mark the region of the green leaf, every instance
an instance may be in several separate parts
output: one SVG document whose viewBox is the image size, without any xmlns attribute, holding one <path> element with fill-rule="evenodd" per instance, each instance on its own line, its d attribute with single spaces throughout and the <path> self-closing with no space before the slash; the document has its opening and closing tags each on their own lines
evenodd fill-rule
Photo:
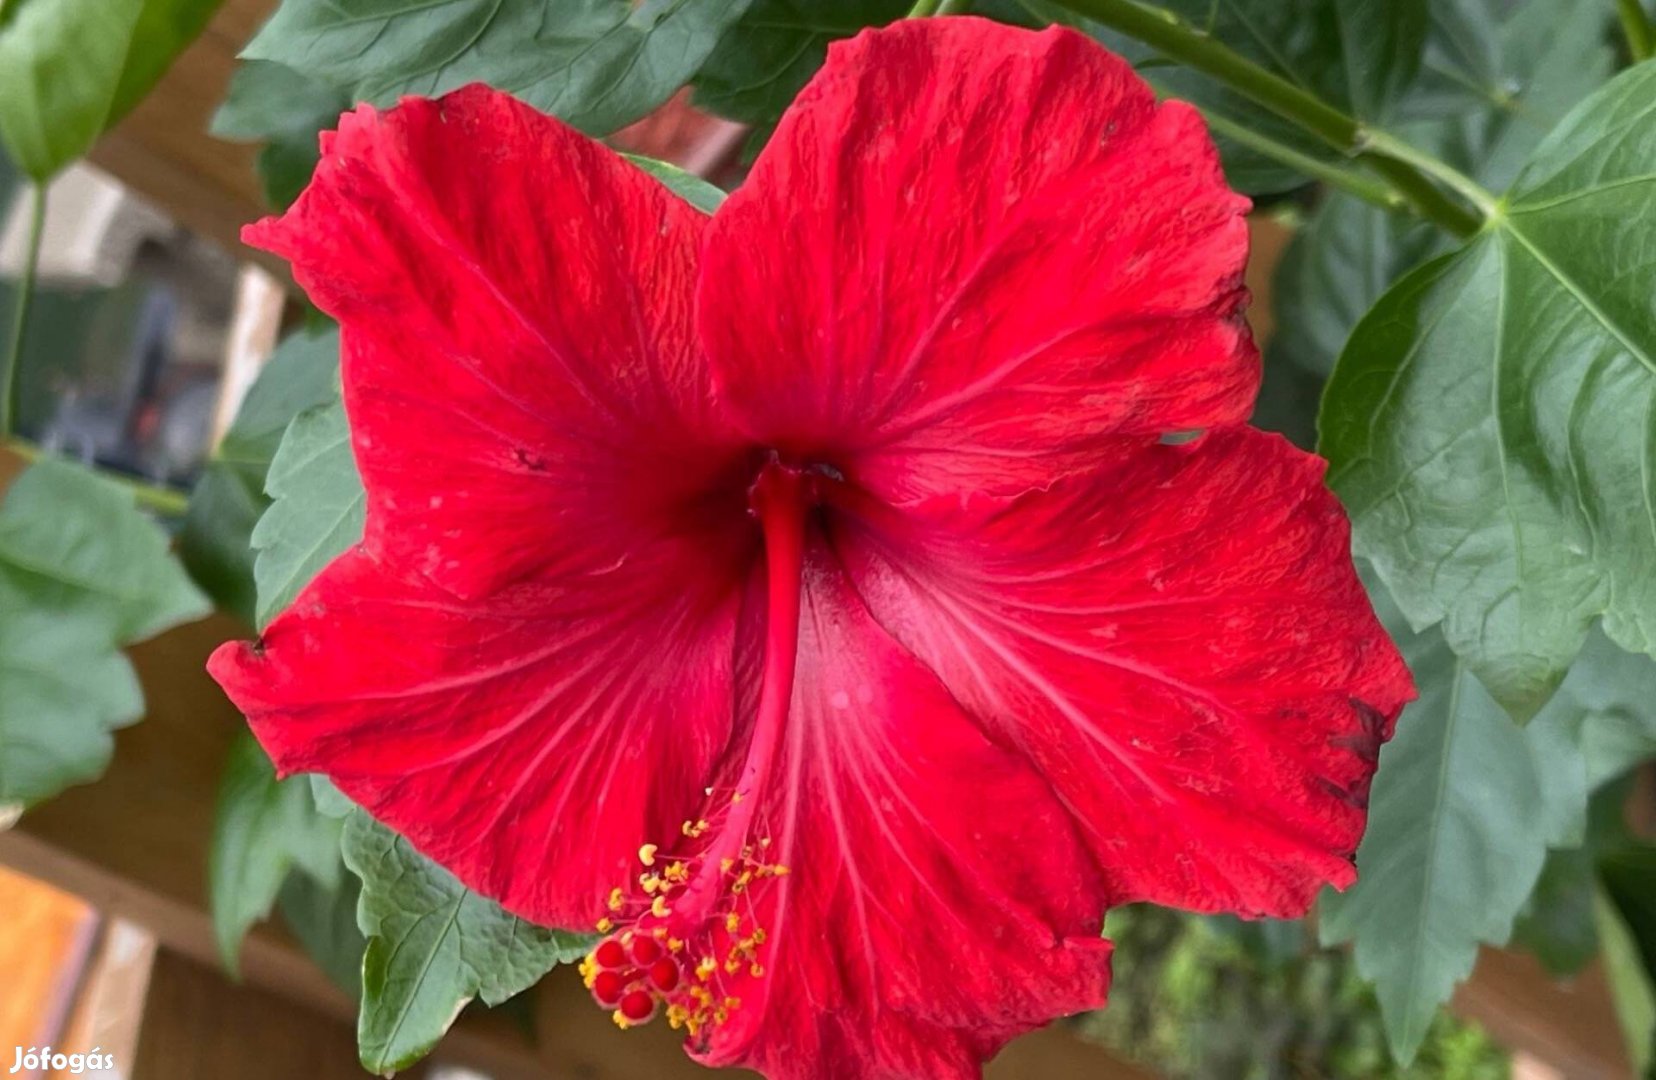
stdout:
<svg viewBox="0 0 1656 1080">
<path fill-rule="evenodd" d="M 286 0 L 243 53 L 247 58 L 278 61 L 330 84 L 347 88 L 355 98 L 388 105 L 404 94 L 435 95 L 478 80 L 510 93 L 592 134 L 604 134 L 628 124 L 655 108 L 691 79 L 727 29 L 742 15 L 750 0 L 646 0 L 635 7 L 626 0 L 498 0 L 484 5 L 473 0 Z"/>
<path fill-rule="evenodd" d="M 1410 216 L 1390 213 L 1347 194 L 1331 194 L 1299 231 L 1284 254 L 1273 284 L 1278 327 L 1269 347 L 1267 364 L 1286 363 L 1327 378 L 1353 327 L 1402 272 L 1420 263 L 1440 240 L 1436 229 Z"/>
<path fill-rule="evenodd" d="M 829 43 L 851 36 L 867 27 L 884 25 L 903 17 L 912 5 L 906 0 L 837 0 L 832 5 L 813 0 L 755 0 L 704 62 L 695 79 L 693 101 L 699 108 L 753 126 L 759 138 L 766 138 L 783 112 L 825 61 Z"/>
<path fill-rule="evenodd" d="M 698 209 L 711 215 L 728 195 L 725 191 L 701 178 L 670 163 L 640 155 L 626 154 L 627 159 L 659 181 L 675 194 Z"/>
<path fill-rule="evenodd" d="M 1352 942 L 1359 971 L 1375 984 L 1393 1051 L 1404 1062 L 1412 1059 L 1442 1002 L 1472 970 L 1480 943 L 1504 944 L 1543 867 L 1547 850 L 1581 843 L 1585 831 L 1588 776 L 1577 742 L 1584 730 L 1650 703 L 1656 693 L 1656 666 L 1595 638 L 1555 699 L 1527 728 L 1516 726 L 1436 631 L 1410 632 L 1393 610 L 1386 619 L 1421 689 L 1421 698 L 1402 714 L 1395 739 L 1384 748 L 1372 790 L 1369 828 L 1357 856 L 1361 880 L 1344 894 L 1326 893 L 1321 901 L 1319 931 L 1324 944 Z"/>
<path fill-rule="evenodd" d="M 1509 186 L 1527 154 L 1565 113 L 1609 77 L 1610 57 L 1603 34 L 1606 12 L 1599 0 L 1533 0 L 1516 6 L 1508 0 L 1446 0 L 1432 5 L 1432 27 L 1422 76 L 1398 105 L 1397 135 L 1497 189 Z M 1278 327 L 1267 349 L 1265 383 L 1254 423 L 1286 433 L 1302 445 L 1311 445 L 1316 407 L 1325 380 L 1359 319 L 1398 278 L 1430 257 L 1447 251 L 1448 236 L 1407 215 L 1387 212 L 1347 194 L 1330 191 L 1285 252 L 1272 287 Z"/>
<path fill-rule="evenodd" d="M 306 874 L 289 874 L 284 882 L 276 901 L 283 920 L 307 953 L 331 980 L 353 998 L 360 998 L 362 962 L 367 943 L 356 921 L 362 883 L 352 874 L 341 874 L 333 887 L 325 886 Z"/>
<path fill-rule="evenodd" d="M 139 718 L 144 704 L 134 671 L 118 649 L 208 613 L 208 605 L 169 552 L 165 533 L 135 508 L 130 491 L 77 466 L 46 457 L 21 474 L 0 503 L 0 820 L 69 786 L 97 778 L 107 765 L 114 747 L 110 732 Z"/>
<path fill-rule="evenodd" d="M 142 7 L 120 74 L 106 126 L 116 123 L 144 98 L 165 73 L 175 58 L 203 31 L 224 0 L 143 0 Z"/>
<path fill-rule="evenodd" d="M 237 973 L 241 942 L 252 925 L 268 917 L 291 870 L 303 871 L 325 888 L 339 887 L 341 821 L 319 814 L 304 776 L 278 780 L 272 765 L 252 735 L 244 733 L 233 744 L 220 788 L 209 855 L 209 892 L 216 939 L 221 958 L 229 972 Z"/>
<path fill-rule="evenodd" d="M 274 501 L 252 532 L 252 544 L 257 552 L 254 569 L 258 597 L 257 622 L 261 627 L 288 605 L 323 567 L 361 538 L 364 522 L 365 496 L 351 451 L 348 426 L 342 405 L 338 401 L 302 412 L 287 429 L 270 467 L 265 489 Z"/>
<path fill-rule="evenodd" d="M 341 114 L 352 106 L 349 94 L 327 82 L 308 76 L 280 63 L 260 60 L 245 60 L 232 77 L 225 99 L 212 119 L 210 133 L 225 139 L 264 143 L 256 164 L 267 201 L 277 208 L 287 208 L 308 183 L 320 158 L 319 134 L 336 126 Z"/>
<path fill-rule="evenodd" d="M 1463 250 L 1415 269 L 1386 294 L 1354 332 L 1329 385 L 1319 423 L 1322 451 L 1332 464 L 1329 480 L 1353 516 L 1356 550 L 1371 559 L 1415 627 L 1440 622 L 1451 646 L 1515 716 L 1528 717 L 1549 697 L 1600 615 L 1609 638 L 1632 651 L 1656 652 L 1656 419 L 1651 406 L 1656 373 L 1656 263 L 1647 234 L 1627 228 L 1656 193 L 1656 64 L 1627 71 L 1581 105 L 1536 153 L 1509 195 L 1503 214 Z"/>
<path fill-rule="evenodd" d="M 1432 28 L 1421 76 L 1398 108 L 1402 119 L 1427 123 L 1432 133 L 1420 133 L 1417 123 L 1409 128 L 1417 145 L 1430 146 L 1445 159 L 1498 191 L 1509 186 L 1532 151 L 1572 108 L 1610 77 L 1614 58 L 1607 42 L 1608 7 L 1599 0 L 1439 0 L 1431 5 Z"/>
<path fill-rule="evenodd" d="M 1652 978 L 1656 957 L 1651 950 L 1654 927 L 1634 922 L 1641 916 L 1648 919 L 1648 904 L 1624 909 L 1618 902 L 1621 898 L 1607 884 L 1595 895 L 1594 915 L 1604 961 L 1605 974 L 1635 1072 L 1646 1077 L 1656 1065 L 1656 982 Z M 1647 849 L 1637 866 L 1623 867 L 1624 884 L 1649 890 L 1656 889 L 1656 853 Z"/>
<path fill-rule="evenodd" d="M 344 861 L 363 881 L 358 921 L 368 941 L 362 972 L 363 994 L 358 1033 L 361 1062 L 369 1071 L 384 1075 L 406 1067 L 431 1050 L 464 1006 L 476 997 L 493 1006 L 530 987 L 555 965 L 577 959 L 590 948 L 593 936 L 537 927 L 506 912 L 495 903 L 467 889 L 445 869 L 416 852 L 408 842 L 357 810 L 345 824 Z"/>
<path fill-rule="evenodd" d="M 0 4 L 0 143 L 24 172 L 39 183 L 87 152 L 96 138 L 142 98 L 180 52 L 200 31 L 221 0 L 7 0 Z"/>
<path fill-rule="evenodd" d="M 308 778 L 312 787 L 313 798 L 319 811 L 329 816 L 337 818 L 345 818 L 356 808 L 355 804 L 337 788 L 327 776 L 320 774 L 310 774 Z"/>
<path fill-rule="evenodd" d="M 0 7 L 0 141 L 14 162 L 36 182 L 43 181 L 86 152 L 105 126 L 112 109 L 127 50 L 143 9 L 143 0 L 9 0 Z"/>
<path fill-rule="evenodd" d="M 279 345 L 247 393 L 235 419 L 193 490 L 180 541 L 180 553 L 189 572 L 220 608 L 254 623 L 256 594 L 251 536 L 258 519 L 270 505 L 264 493 L 266 474 L 286 428 L 298 413 L 337 398 L 338 331 L 319 333 L 294 333 Z"/>
</svg>

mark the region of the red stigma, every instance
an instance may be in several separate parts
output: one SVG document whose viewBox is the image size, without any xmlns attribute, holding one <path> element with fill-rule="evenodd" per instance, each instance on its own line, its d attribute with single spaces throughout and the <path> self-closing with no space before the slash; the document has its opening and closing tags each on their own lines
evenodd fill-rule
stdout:
<svg viewBox="0 0 1656 1080">
<path fill-rule="evenodd" d="M 619 1005 L 619 1013 L 630 1024 L 642 1024 L 653 1018 L 656 1010 L 656 999 L 645 990 L 633 990 L 622 998 Z"/>
<path fill-rule="evenodd" d="M 609 938 L 598 945 L 591 957 L 598 967 L 611 971 L 619 970 L 630 965 L 625 949 L 619 940 Z"/>
<path fill-rule="evenodd" d="M 676 988 L 680 980 L 680 967 L 676 962 L 669 958 L 664 957 L 649 968 L 648 976 L 650 981 L 658 991 L 664 994 L 668 993 Z"/>
<path fill-rule="evenodd" d="M 645 936 L 637 936 L 631 944 L 631 956 L 634 963 L 641 968 L 650 968 L 658 962 L 664 955 L 664 951 L 660 944 L 653 937 Z"/>
<path fill-rule="evenodd" d="M 592 995 L 597 1003 L 604 1008 L 615 1008 L 626 993 L 626 981 L 618 972 L 606 970 L 596 973 L 591 988 Z"/>
</svg>

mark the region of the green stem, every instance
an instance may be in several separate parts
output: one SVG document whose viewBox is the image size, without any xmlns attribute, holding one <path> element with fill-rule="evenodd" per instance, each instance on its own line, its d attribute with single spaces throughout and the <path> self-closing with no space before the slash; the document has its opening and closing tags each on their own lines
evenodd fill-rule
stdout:
<svg viewBox="0 0 1656 1080">
<path fill-rule="evenodd" d="M 1656 54 L 1656 29 L 1643 7 L 1642 0 L 1618 0 L 1618 6 L 1624 32 L 1634 63 L 1646 61 Z"/>
<path fill-rule="evenodd" d="M 1210 111 L 1203 109 L 1204 118 L 1213 132 L 1236 143 L 1247 147 L 1277 162 L 1381 208 L 1394 212 L 1410 208 L 1407 200 L 1393 188 L 1366 173 L 1312 157 L 1276 140 Z"/>
<path fill-rule="evenodd" d="M 46 206 L 46 186 L 38 182 L 31 190 L 31 221 L 23 271 L 16 288 L 6 367 L 0 375 L 0 437 L 8 436 L 14 431 L 19 407 L 24 338 L 34 289 L 42 240 Z"/>
<path fill-rule="evenodd" d="M 969 13 L 972 5 L 972 0 L 941 0 L 934 14 L 941 15 L 956 15 Z"/>
<path fill-rule="evenodd" d="M 1384 151 L 1374 133 L 1355 119 L 1291 82 L 1241 56 L 1205 32 L 1188 24 L 1175 13 L 1131 0 L 1057 0 L 1062 6 L 1147 44 L 1177 62 L 1212 77 L 1261 106 L 1289 120 L 1343 154 L 1360 159 L 1383 178 L 1420 214 L 1460 237 L 1475 233 L 1483 221 L 1450 199 L 1419 170 L 1419 160 L 1407 160 Z M 1449 168 L 1437 162 L 1434 175 Z M 1489 206 L 1495 206 L 1493 197 L 1483 193 Z"/>
<path fill-rule="evenodd" d="M 167 516 L 180 517 L 187 513 L 189 499 L 185 493 L 169 488 L 144 483 L 106 470 L 97 469 L 100 476 L 130 491 L 138 505 Z M 4 448 L 28 462 L 34 462 L 46 456 L 46 452 L 31 443 L 15 438 L 8 438 L 0 441 Z"/>
<path fill-rule="evenodd" d="M 1365 153 L 1376 155 L 1382 160 L 1405 164 L 1437 180 L 1461 196 L 1477 210 L 1484 223 L 1502 216 L 1500 200 L 1470 177 L 1442 161 L 1383 131 L 1365 128 L 1363 136 L 1363 148 Z"/>
<path fill-rule="evenodd" d="M 907 18 L 920 18 L 932 16 L 938 13 L 938 7 L 941 0 L 917 0 L 908 14 Z"/>
</svg>

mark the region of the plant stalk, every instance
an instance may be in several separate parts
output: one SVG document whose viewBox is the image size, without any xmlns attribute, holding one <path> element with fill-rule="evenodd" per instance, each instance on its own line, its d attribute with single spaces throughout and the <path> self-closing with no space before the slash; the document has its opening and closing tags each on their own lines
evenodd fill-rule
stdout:
<svg viewBox="0 0 1656 1080">
<path fill-rule="evenodd" d="M 1643 6 L 1642 0 L 1618 0 L 1618 6 L 1624 33 L 1634 63 L 1646 61 L 1656 54 L 1656 29 Z"/>
<path fill-rule="evenodd" d="M 189 499 L 186 493 L 169 488 L 145 483 L 126 476 L 95 468 L 98 475 L 122 487 L 131 493 L 137 505 L 162 515 L 172 517 L 183 517 L 188 509 Z M 15 438 L 0 440 L 3 447 L 31 464 L 45 456 L 46 452 L 29 442 Z"/>
<path fill-rule="evenodd" d="M 1312 157 L 1276 140 L 1210 111 L 1203 109 L 1203 116 L 1212 132 L 1255 151 L 1271 159 L 1383 209 L 1395 212 L 1409 210 L 1408 201 L 1396 190 L 1369 174 Z"/>
<path fill-rule="evenodd" d="M 1265 108 L 1293 122 L 1344 155 L 1361 160 L 1400 194 L 1417 213 L 1462 238 L 1477 232 L 1488 215 L 1485 207 L 1496 207 L 1495 198 L 1441 162 L 1433 162 L 1432 174 L 1442 180 L 1451 174 L 1465 183 L 1451 185 L 1462 196 L 1471 188 L 1483 196 L 1475 202 L 1483 218 L 1450 199 L 1419 167 L 1425 155 L 1408 147 L 1408 157 L 1395 156 L 1396 149 L 1406 145 L 1365 127 L 1361 122 L 1296 85 L 1250 61 L 1169 11 L 1130 0 L 1057 0 L 1063 7 L 1147 44 L 1172 59 L 1213 78 Z"/>
<path fill-rule="evenodd" d="M 24 267 L 15 292 L 6 366 L 0 377 L 0 438 L 12 435 L 17 421 L 21 391 L 21 371 L 27 319 L 33 296 L 43 235 L 46 206 L 46 186 L 41 182 L 31 186 L 30 223 Z"/>
</svg>

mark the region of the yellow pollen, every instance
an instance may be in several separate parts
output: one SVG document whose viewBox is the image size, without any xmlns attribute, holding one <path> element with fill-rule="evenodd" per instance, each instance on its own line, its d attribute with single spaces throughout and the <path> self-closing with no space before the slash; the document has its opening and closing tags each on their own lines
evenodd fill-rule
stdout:
<svg viewBox="0 0 1656 1080">
<path fill-rule="evenodd" d="M 622 1030 L 628 1030 L 632 1025 L 622 1013 L 619 1009 L 612 1013 L 612 1019 L 616 1026 Z"/>
<path fill-rule="evenodd" d="M 764 976 L 765 970 L 760 964 L 755 963 L 750 966 L 749 972 L 752 977 L 759 978 Z"/>
<path fill-rule="evenodd" d="M 736 804 L 741 802 L 743 797 L 742 792 L 734 792 L 731 799 L 732 804 Z"/>
<path fill-rule="evenodd" d="M 720 868 L 722 872 L 728 873 L 731 870 L 735 864 L 735 859 L 727 857 L 721 860 Z"/>
<path fill-rule="evenodd" d="M 658 918 L 665 918 L 670 912 L 665 895 L 657 895 L 652 903 L 650 910 L 652 915 Z"/>
<path fill-rule="evenodd" d="M 663 873 L 664 880 L 677 884 L 684 884 L 688 882 L 688 866 L 682 862 L 675 862 L 668 865 Z"/>
<path fill-rule="evenodd" d="M 657 891 L 661 889 L 663 883 L 659 876 L 650 874 L 639 875 L 639 883 L 647 895 L 654 895 Z"/>
<path fill-rule="evenodd" d="M 698 965 L 696 969 L 697 978 L 703 981 L 707 981 L 716 969 L 716 964 L 711 956 L 704 958 Z"/>
<path fill-rule="evenodd" d="M 741 924 L 741 918 L 739 914 L 733 912 L 728 914 L 725 923 L 726 931 L 734 934 L 739 931 Z"/>
<path fill-rule="evenodd" d="M 610 911 L 614 912 L 618 912 L 623 908 L 624 904 L 623 891 L 618 887 L 613 889 L 608 898 L 607 905 Z"/>
<path fill-rule="evenodd" d="M 638 853 L 639 859 L 642 865 L 649 867 L 654 865 L 658 846 L 654 844 L 646 844 L 641 846 Z"/>
<path fill-rule="evenodd" d="M 596 922 L 596 930 L 601 933 L 607 933 L 614 928 L 614 923 L 612 919 L 605 917 Z"/>
<path fill-rule="evenodd" d="M 667 940 L 667 946 L 670 952 L 676 953 L 681 952 L 684 948 L 685 943 L 680 939 L 669 937 Z"/>
</svg>

